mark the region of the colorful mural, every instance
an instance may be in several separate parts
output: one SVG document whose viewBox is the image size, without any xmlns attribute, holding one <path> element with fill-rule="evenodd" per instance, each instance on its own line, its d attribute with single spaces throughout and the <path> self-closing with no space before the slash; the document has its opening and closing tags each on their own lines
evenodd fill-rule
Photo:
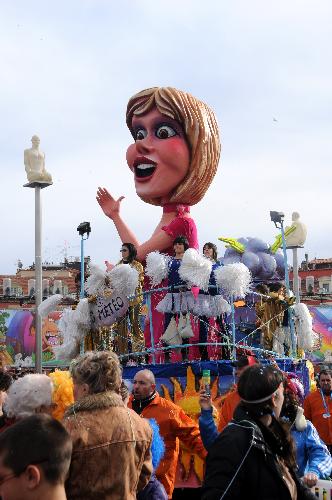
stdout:
<svg viewBox="0 0 332 500">
<path fill-rule="evenodd" d="M 31 310 L 2 309 L 0 312 L 0 347 L 5 348 L 13 360 L 15 355 L 21 353 L 23 358 L 30 356 L 34 357 L 35 343 L 35 335 L 34 314 Z M 42 339 L 43 361 L 49 361 L 54 359 L 53 347 L 59 344 L 60 340 L 57 324 L 60 318 L 61 312 L 56 311 L 49 314 L 47 318 L 43 319 L 42 330 Z"/>
<path fill-rule="evenodd" d="M 18 309 L 0 309 L 0 350 L 6 350 L 14 360 L 15 354 L 21 353 L 23 357 L 34 355 L 35 340 L 34 311 Z M 308 358 L 314 363 L 321 362 L 332 363 L 332 305 L 318 305 L 316 306 L 308 306 L 313 319 L 313 329 L 319 335 L 320 341 L 320 348 L 309 355 Z M 42 337 L 43 361 L 49 361 L 54 359 L 53 347 L 59 344 L 60 340 L 59 336 L 58 327 L 61 311 L 54 311 L 43 320 Z M 238 342 L 254 328 L 255 314 L 253 308 L 243 307 L 237 307 L 235 312 L 237 328 L 236 335 Z M 254 338 L 247 339 L 248 344 L 256 345 L 260 339 Z M 212 360 L 215 356 L 211 352 Z"/>
<path fill-rule="evenodd" d="M 316 306 L 308 306 L 308 307 L 313 318 L 313 330 L 320 336 L 321 346 L 319 350 L 313 352 L 309 357 L 313 362 L 321 362 L 332 363 L 332 305 L 320 305 Z"/>
</svg>

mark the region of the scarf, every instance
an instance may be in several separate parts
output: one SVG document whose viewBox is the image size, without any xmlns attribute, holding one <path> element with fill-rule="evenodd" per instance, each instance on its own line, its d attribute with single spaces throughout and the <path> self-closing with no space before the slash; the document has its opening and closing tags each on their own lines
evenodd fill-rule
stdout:
<svg viewBox="0 0 332 500">
<path fill-rule="evenodd" d="M 156 396 L 157 394 L 155 390 L 151 395 L 144 399 L 135 399 L 135 397 L 132 401 L 132 408 L 136 413 L 140 415 L 144 408 L 148 406 L 150 403 Z"/>
</svg>

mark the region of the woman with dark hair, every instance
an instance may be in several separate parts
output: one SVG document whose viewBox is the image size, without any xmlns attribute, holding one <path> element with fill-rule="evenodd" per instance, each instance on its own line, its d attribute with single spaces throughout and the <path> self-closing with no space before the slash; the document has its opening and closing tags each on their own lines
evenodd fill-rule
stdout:
<svg viewBox="0 0 332 500">
<path fill-rule="evenodd" d="M 159 312 L 164 313 L 164 332 L 166 332 L 172 320 L 174 321 L 179 320 L 179 316 L 181 313 L 184 317 L 193 308 L 193 294 L 188 288 L 186 283 L 180 278 L 179 271 L 184 253 L 189 247 L 188 239 L 181 235 L 174 239 L 173 243 L 174 257 L 168 260 L 168 270 L 167 275 L 169 292 L 165 296 L 158 304 L 156 308 Z M 188 348 L 183 348 L 181 350 L 183 361 L 187 360 L 188 356 Z M 165 361 L 170 362 L 170 351 L 165 351 Z"/>
<path fill-rule="evenodd" d="M 123 354 L 128 353 L 128 339 L 130 335 L 128 331 L 128 321 L 131 326 L 131 342 L 132 352 L 140 352 L 144 350 L 144 335 L 141 328 L 140 321 L 140 317 L 143 299 L 142 290 L 144 279 L 144 272 L 142 264 L 136 259 L 137 253 L 136 247 L 131 243 L 123 243 L 120 251 L 122 257 L 118 264 L 128 264 L 135 269 L 136 269 L 139 275 L 139 281 L 135 293 L 135 298 L 131 299 L 129 303 L 129 307 L 125 316 L 119 320 L 117 330 L 117 345 L 119 354 Z"/>
<path fill-rule="evenodd" d="M 217 248 L 215 244 L 210 242 L 206 242 L 203 247 L 203 253 L 205 257 L 212 261 L 212 268 L 209 281 L 209 286 L 208 291 L 200 290 L 194 304 L 194 314 L 199 317 L 199 343 L 206 343 L 208 339 L 208 335 L 211 318 L 215 318 L 216 322 L 223 337 L 223 343 L 227 338 L 227 329 L 225 321 L 226 314 L 230 312 L 230 307 L 226 300 L 222 298 L 217 287 L 214 272 L 217 268 L 221 266 L 221 263 L 217 261 Z M 207 346 L 201 345 L 200 344 L 199 349 L 202 361 L 206 361 L 209 359 Z M 229 359 L 229 349 L 223 345 L 221 358 L 225 359 Z"/>
<path fill-rule="evenodd" d="M 277 367 L 270 365 L 264 367 L 260 365 L 248 367 L 241 375 L 238 384 L 238 391 L 241 398 L 241 402 L 235 411 L 233 420 L 218 437 L 209 450 L 206 465 L 206 473 L 203 486 L 202 500 L 285 500 L 307 500 L 315 498 L 314 494 L 300 482 L 295 473 L 296 465 L 294 447 L 290 434 L 279 422 L 279 418 L 284 399 L 284 378 L 282 373 Z"/>
</svg>

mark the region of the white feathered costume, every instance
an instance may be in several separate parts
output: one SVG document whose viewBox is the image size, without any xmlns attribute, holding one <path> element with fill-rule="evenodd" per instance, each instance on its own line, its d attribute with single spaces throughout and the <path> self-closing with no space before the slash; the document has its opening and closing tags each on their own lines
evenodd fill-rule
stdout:
<svg viewBox="0 0 332 500">
<path fill-rule="evenodd" d="M 69 360 L 78 355 L 80 350 L 80 345 L 91 326 L 89 300 L 88 298 L 83 298 L 79 302 L 75 310 L 67 308 L 63 310 L 58 326 L 59 331 L 62 338 L 62 344 L 53 348 L 57 359 Z M 90 275 L 86 281 L 85 289 L 89 295 L 101 295 L 112 290 L 122 295 L 127 296 L 134 295 L 138 282 L 139 277 L 136 269 L 124 264 L 116 265 L 111 271 L 104 271 L 97 266 L 91 264 L 90 271 Z M 64 297 L 58 294 L 42 302 L 38 309 L 42 317 L 46 317 L 53 309 L 54 311 Z"/>
</svg>

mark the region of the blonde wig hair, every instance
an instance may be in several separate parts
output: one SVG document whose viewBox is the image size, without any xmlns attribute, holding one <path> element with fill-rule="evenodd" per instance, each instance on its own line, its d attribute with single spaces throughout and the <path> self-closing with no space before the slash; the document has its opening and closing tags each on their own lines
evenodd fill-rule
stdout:
<svg viewBox="0 0 332 500">
<path fill-rule="evenodd" d="M 42 406 L 50 407 L 52 403 L 53 382 L 47 375 L 41 374 L 28 374 L 16 380 L 10 387 L 7 393 L 7 397 L 4 409 L 9 418 L 24 418 L 32 415 Z"/>
<path fill-rule="evenodd" d="M 221 147 L 217 122 L 214 112 L 204 103 L 194 97 L 190 94 L 171 87 L 154 87 L 140 92 L 131 97 L 128 103 L 126 117 L 127 125 L 132 132 L 132 117 L 143 115 L 156 107 L 161 114 L 168 116 L 177 121 L 182 127 L 185 134 L 190 151 L 190 163 L 188 172 L 184 179 L 174 190 L 170 197 L 169 203 L 175 203 L 193 205 L 197 204 L 204 196 L 216 173 L 219 161 Z M 141 197 L 143 201 L 155 205 L 161 205 L 160 200 Z"/>
<path fill-rule="evenodd" d="M 52 413 L 52 416 L 58 420 L 61 421 L 66 410 L 70 405 L 74 403 L 73 386 L 73 382 L 69 371 L 55 370 L 56 371 L 49 374 L 54 386 L 53 395 L 53 403 L 55 404 L 55 408 Z"/>
<path fill-rule="evenodd" d="M 113 391 L 119 393 L 122 379 L 122 369 L 118 357 L 114 352 L 108 351 L 90 351 L 92 352 L 87 352 L 72 362 L 71 369 L 70 369 L 73 380 L 74 383 L 83 384 L 87 384 L 89 387 L 90 393 L 100 393 L 109 391 Z"/>
</svg>

